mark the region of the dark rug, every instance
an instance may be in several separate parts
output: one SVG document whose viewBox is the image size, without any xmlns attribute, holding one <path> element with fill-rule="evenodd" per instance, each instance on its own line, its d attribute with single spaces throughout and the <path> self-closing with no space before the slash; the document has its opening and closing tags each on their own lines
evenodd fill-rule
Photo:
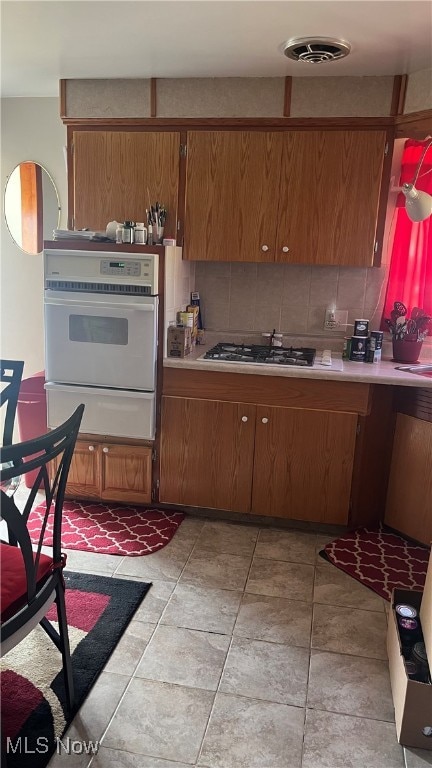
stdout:
<svg viewBox="0 0 432 768">
<path fill-rule="evenodd" d="M 430 552 L 428 547 L 413 543 L 398 535 L 387 531 L 381 527 L 376 529 L 360 528 L 344 535 L 330 543 L 319 553 L 322 557 L 366 586 L 390 602 L 393 588 L 423 591 Z"/>
<path fill-rule="evenodd" d="M 56 740 L 62 736 L 102 670 L 124 631 L 151 585 L 146 583 L 65 571 L 66 589 L 66 602 L 74 677 L 76 704 L 73 712 L 67 712 L 60 653 L 39 626 L 1 660 L 2 751 L 7 754 L 7 768 L 44 768 L 59 745 Z M 52 622 L 56 621 L 56 608 L 54 604 L 47 615 Z"/>
<path fill-rule="evenodd" d="M 87 501 L 65 501 L 63 505 L 62 524 L 62 545 L 63 549 L 86 551 L 123 556 L 143 556 L 159 550 L 168 544 L 185 517 L 184 513 L 171 510 L 158 510 L 141 506 Z M 35 543 L 38 542 L 46 508 L 44 503 L 32 510 L 28 523 L 29 532 Z M 54 511 L 49 516 L 44 542 L 49 546 L 52 542 Z"/>
</svg>

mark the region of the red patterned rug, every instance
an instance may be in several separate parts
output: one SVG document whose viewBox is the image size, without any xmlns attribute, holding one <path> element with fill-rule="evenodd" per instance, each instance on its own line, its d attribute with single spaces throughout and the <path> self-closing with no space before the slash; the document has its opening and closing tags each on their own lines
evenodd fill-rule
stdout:
<svg viewBox="0 0 432 768">
<path fill-rule="evenodd" d="M 327 545 L 319 554 L 327 560 L 384 598 L 390 601 L 393 588 L 423 591 L 430 553 L 429 548 L 412 543 L 400 536 L 386 531 L 382 528 L 376 529 L 362 528 L 344 535 Z"/>
<path fill-rule="evenodd" d="M 125 556 L 140 556 L 147 555 L 159 550 L 169 543 L 185 516 L 182 512 L 148 509 L 144 507 L 76 501 L 65 501 L 63 506 L 62 545 L 64 549 L 87 551 L 103 554 L 111 554 Z M 31 511 L 28 526 L 30 534 L 36 543 L 39 537 L 46 505 L 42 504 Z M 52 544 L 53 513 L 48 520 L 46 544 Z"/>
<path fill-rule="evenodd" d="M 85 736 L 85 729 L 71 737 L 77 740 L 71 746 L 63 735 L 76 712 L 86 697 L 150 586 L 146 583 L 101 576 L 74 573 L 65 571 L 66 602 L 76 701 L 73 713 L 67 712 L 61 654 L 47 637 L 44 630 L 38 626 L 1 660 L 1 714 L 2 756 L 7 755 L 7 768 L 44 768 L 55 751 L 67 759 L 66 749 L 79 750 L 81 741 L 90 756 L 98 747 L 97 742 L 89 743 Z M 55 604 L 47 615 L 52 622 L 56 620 Z"/>
</svg>

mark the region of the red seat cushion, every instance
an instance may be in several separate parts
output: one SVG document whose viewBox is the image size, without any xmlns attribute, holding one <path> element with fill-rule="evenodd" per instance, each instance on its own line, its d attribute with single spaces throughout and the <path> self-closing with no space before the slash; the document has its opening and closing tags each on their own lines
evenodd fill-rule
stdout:
<svg viewBox="0 0 432 768">
<path fill-rule="evenodd" d="M 27 602 L 27 582 L 25 569 L 21 548 L 2 542 L 0 546 L 1 586 L 1 620 L 4 621 L 13 614 L 12 605 L 16 610 Z M 53 562 L 51 557 L 41 554 L 39 563 L 38 574 L 38 583 L 52 570 Z"/>
</svg>

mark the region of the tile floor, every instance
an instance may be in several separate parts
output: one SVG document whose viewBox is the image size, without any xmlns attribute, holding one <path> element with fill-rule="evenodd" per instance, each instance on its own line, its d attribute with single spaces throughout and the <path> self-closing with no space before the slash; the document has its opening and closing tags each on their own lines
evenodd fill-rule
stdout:
<svg viewBox="0 0 432 768">
<path fill-rule="evenodd" d="M 91 759 L 82 755 L 54 756 L 49 768 L 180 768 L 186 766 L 212 768 L 421 768 L 432 765 L 432 753 L 401 749 L 396 740 L 385 644 L 387 620 L 385 601 L 316 555 L 330 538 L 322 535 L 186 518 L 171 543 L 158 553 L 140 558 L 124 558 L 69 551 L 68 568 L 154 582 L 152 587 L 67 733 L 70 738 L 101 740 L 101 750 Z"/>
</svg>

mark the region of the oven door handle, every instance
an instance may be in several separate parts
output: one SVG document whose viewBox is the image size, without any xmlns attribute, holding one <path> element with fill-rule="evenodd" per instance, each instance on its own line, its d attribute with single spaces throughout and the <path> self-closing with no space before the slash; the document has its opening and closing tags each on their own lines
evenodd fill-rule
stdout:
<svg viewBox="0 0 432 768">
<path fill-rule="evenodd" d="M 153 312 L 155 311 L 155 302 L 153 301 L 144 304 L 131 302 L 119 303 L 110 300 L 108 301 L 87 301 L 84 299 L 75 299 L 65 298 L 57 299 L 45 296 L 44 301 L 45 305 L 50 305 L 64 307 L 68 306 L 75 307 L 91 307 L 96 309 L 103 308 L 111 309 L 134 310 Z"/>
</svg>

